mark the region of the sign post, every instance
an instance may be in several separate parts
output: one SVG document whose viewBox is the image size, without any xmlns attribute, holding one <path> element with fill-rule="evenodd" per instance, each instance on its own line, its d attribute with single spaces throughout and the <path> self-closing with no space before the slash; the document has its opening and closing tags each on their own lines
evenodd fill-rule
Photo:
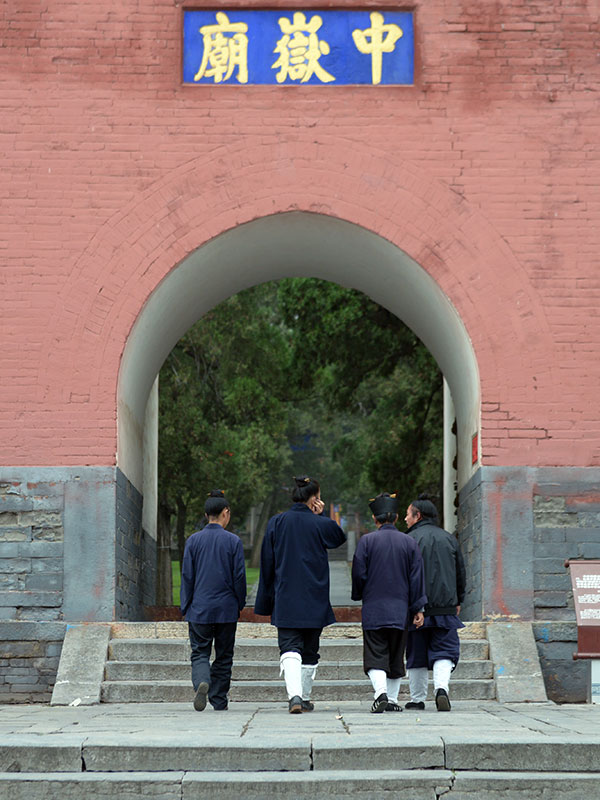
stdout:
<svg viewBox="0 0 600 800">
<path fill-rule="evenodd" d="M 570 571 L 577 622 L 578 636 L 578 650 L 573 655 L 573 659 L 589 659 L 591 663 L 588 697 L 592 703 L 600 704 L 600 560 L 566 560 L 565 565 Z"/>
</svg>

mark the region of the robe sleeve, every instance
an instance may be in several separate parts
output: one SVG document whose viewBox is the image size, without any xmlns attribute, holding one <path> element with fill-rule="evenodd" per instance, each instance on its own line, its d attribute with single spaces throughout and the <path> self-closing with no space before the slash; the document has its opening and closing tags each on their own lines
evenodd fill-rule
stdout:
<svg viewBox="0 0 600 800">
<path fill-rule="evenodd" d="M 238 540 L 233 556 L 233 567 L 234 587 L 238 602 L 239 611 L 241 612 L 245 605 L 246 599 L 246 573 L 243 546 L 241 540 Z"/>
<path fill-rule="evenodd" d="M 409 622 L 412 622 L 412 617 L 419 611 L 427 605 L 427 598 L 425 586 L 425 576 L 423 558 L 416 542 L 412 552 L 412 557 L 410 561 L 409 584 Z"/>
<path fill-rule="evenodd" d="M 272 614 L 274 603 L 274 594 L 275 564 L 273 542 L 273 521 L 271 520 L 268 525 L 263 540 L 261 551 L 259 584 L 256 597 L 254 609 L 255 613 L 259 615 L 268 616 Z"/>
<path fill-rule="evenodd" d="M 192 550 L 189 539 L 185 546 L 183 561 L 181 572 L 180 605 L 182 615 L 184 618 L 193 598 L 194 584 L 194 565 L 191 550 Z"/>
<path fill-rule="evenodd" d="M 339 525 L 333 520 L 326 518 L 328 521 L 328 525 L 323 525 L 320 531 L 321 538 L 325 547 L 328 549 L 334 549 L 343 544 L 346 540 L 346 535 Z"/>
<path fill-rule="evenodd" d="M 458 605 L 462 605 L 464 600 L 466 589 L 466 573 L 463 556 L 459 545 L 457 543 L 456 550 L 456 582 Z"/>
<path fill-rule="evenodd" d="M 367 578 L 367 564 L 366 539 L 359 539 L 353 559 L 352 566 L 352 581 L 351 600 L 361 600 L 364 588 Z"/>
</svg>

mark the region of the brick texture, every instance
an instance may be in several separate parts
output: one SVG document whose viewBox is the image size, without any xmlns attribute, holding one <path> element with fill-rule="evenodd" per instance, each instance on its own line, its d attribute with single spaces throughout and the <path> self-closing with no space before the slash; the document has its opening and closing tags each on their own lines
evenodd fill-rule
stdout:
<svg viewBox="0 0 600 800">
<path fill-rule="evenodd" d="M 0 202 L 0 278 L 2 282 L 0 436 L 4 463 L 18 465 L 113 465 L 116 451 L 116 385 L 120 359 L 131 327 L 153 288 L 192 250 L 232 226 L 265 214 L 296 209 L 332 214 L 364 226 L 398 244 L 434 277 L 462 317 L 479 361 L 482 397 L 481 453 L 483 465 L 600 465 L 600 427 L 597 411 L 600 275 L 600 89 L 598 5 L 590 0 L 521 1 L 469 3 L 453 0 L 416 0 L 416 78 L 414 87 L 182 87 L 180 75 L 181 5 L 170 0 L 53 0 L 49 3 L 0 1 L 0 152 L 4 188 Z M 3 526 L 4 531 L 34 541 L 33 525 Z M 551 560 L 548 539 L 538 558 Z"/>
</svg>

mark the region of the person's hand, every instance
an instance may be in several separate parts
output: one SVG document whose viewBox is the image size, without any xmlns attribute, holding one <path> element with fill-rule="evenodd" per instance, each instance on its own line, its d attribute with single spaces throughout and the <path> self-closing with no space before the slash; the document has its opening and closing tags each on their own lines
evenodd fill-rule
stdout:
<svg viewBox="0 0 600 800">
<path fill-rule="evenodd" d="M 309 506 L 314 514 L 320 515 L 324 509 L 325 505 L 323 501 L 315 496 L 312 498 Z"/>
<path fill-rule="evenodd" d="M 456 614 L 459 615 L 461 610 L 461 605 L 457 605 L 456 610 Z"/>
<path fill-rule="evenodd" d="M 414 617 L 413 619 L 413 623 L 417 629 L 424 625 L 424 616 L 423 612 L 417 612 Z"/>
</svg>

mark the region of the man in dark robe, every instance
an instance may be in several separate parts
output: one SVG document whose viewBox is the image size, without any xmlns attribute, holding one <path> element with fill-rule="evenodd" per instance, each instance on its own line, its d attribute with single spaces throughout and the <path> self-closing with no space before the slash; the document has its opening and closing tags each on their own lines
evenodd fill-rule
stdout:
<svg viewBox="0 0 600 800">
<path fill-rule="evenodd" d="M 246 600 L 246 577 L 243 547 L 239 537 L 225 530 L 230 518 L 230 506 L 221 490 L 213 490 L 205 503 L 205 511 L 208 523 L 202 530 L 191 535 L 186 542 L 182 567 L 180 601 L 182 614 L 188 623 L 191 653 L 192 681 L 195 693 L 194 708 L 198 711 L 205 710 L 207 697 L 215 711 L 227 711 L 237 622 Z M 213 664 L 209 663 L 213 641 L 215 650 Z"/>
<path fill-rule="evenodd" d="M 373 686 L 374 701 L 370 711 L 377 713 L 402 710 L 397 701 L 401 678 L 405 675 L 403 655 L 406 629 L 411 621 L 417 626 L 423 625 L 423 608 L 426 602 L 423 564 L 420 552 L 414 541 L 395 527 L 398 516 L 398 502 L 394 494 L 382 493 L 369 503 L 377 530 L 362 536 L 359 540 L 352 564 L 352 600 L 363 600 L 362 616 L 363 638 L 363 667 Z"/>
<path fill-rule="evenodd" d="M 306 476 L 294 479 L 297 485 L 291 498 L 295 501 L 290 510 L 272 517 L 267 526 L 262 546 L 259 584 L 255 604 L 255 614 L 271 616 L 271 623 L 277 627 L 281 670 L 284 675 L 289 704 L 289 712 L 294 714 L 314 710 L 310 698 L 319 656 L 319 642 L 322 628 L 335 622 L 329 596 L 329 567 L 327 550 L 336 548 L 345 542 L 346 536 L 337 523 L 323 515 L 324 504 L 320 498 L 320 488 L 317 481 Z"/>
<path fill-rule="evenodd" d="M 451 711 L 451 706 L 448 693 L 450 676 L 459 660 L 460 647 L 458 629 L 465 627 L 458 616 L 464 599 L 466 583 L 464 562 L 456 537 L 438 526 L 437 508 L 426 495 L 421 495 L 408 506 L 405 519 L 408 534 L 416 541 L 423 556 L 428 603 L 425 607 L 425 622 L 421 628 L 409 631 L 407 643 L 407 662 L 411 700 L 405 705 L 407 709 L 424 710 L 427 693 L 428 669 L 433 671 L 434 693 L 437 711 Z"/>
</svg>

